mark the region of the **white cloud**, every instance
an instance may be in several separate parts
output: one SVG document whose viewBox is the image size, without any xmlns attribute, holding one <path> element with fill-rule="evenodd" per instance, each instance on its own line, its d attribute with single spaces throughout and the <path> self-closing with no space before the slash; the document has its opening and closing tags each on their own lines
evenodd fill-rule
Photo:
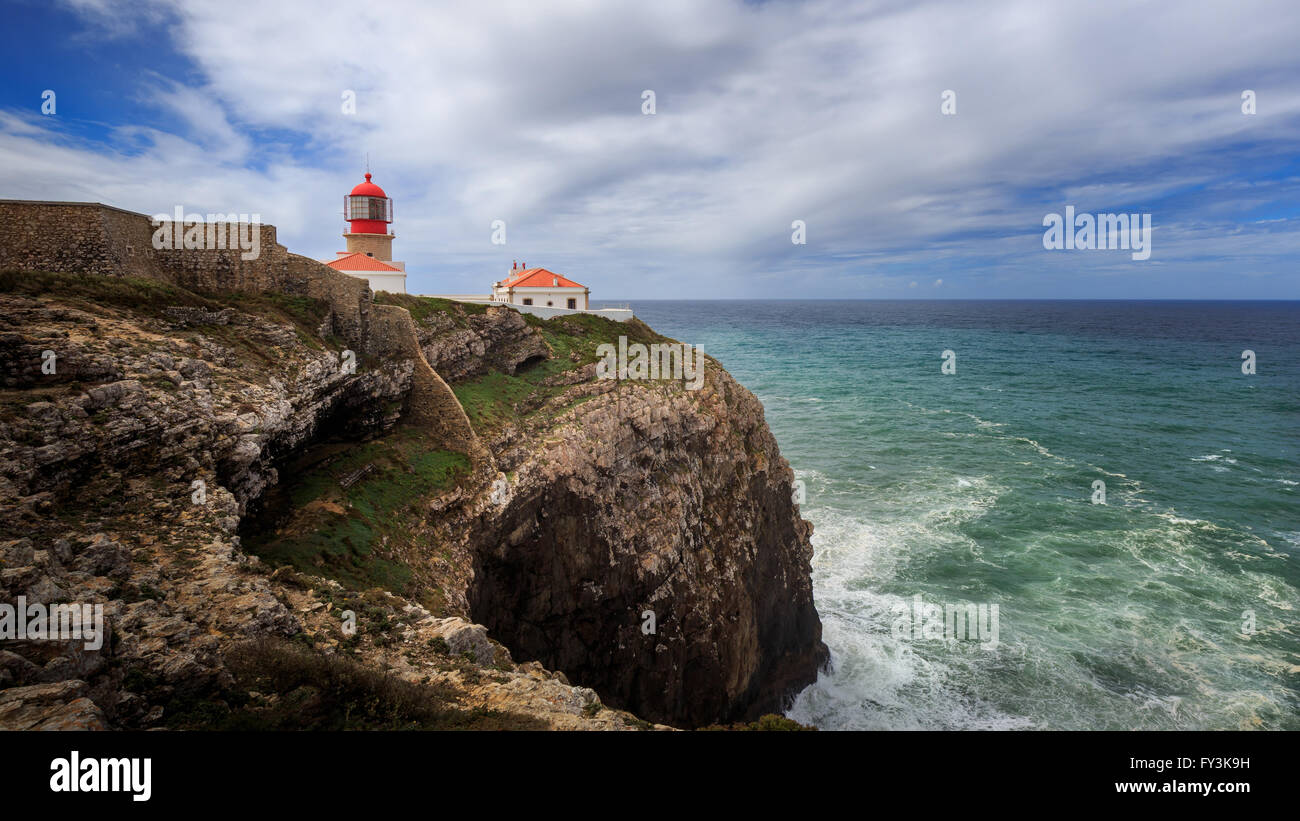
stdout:
<svg viewBox="0 0 1300 821">
<path fill-rule="evenodd" d="M 1089 212 L 1152 201 L 1209 182 L 1225 168 L 1194 161 L 1199 154 L 1244 141 L 1286 143 L 1300 116 L 1300 93 L 1289 80 L 1299 68 L 1292 3 L 1243 0 L 1226 13 L 1208 5 L 1107 0 L 1086 4 L 919 2 L 764 4 L 669 2 L 428 3 L 392 0 L 374 14 L 304 2 L 155 3 L 146 13 L 174 21 L 175 47 L 196 63 L 200 80 L 186 85 L 142 76 L 140 85 L 184 124 L 184 134 L 122 128 L 115 137 L 154 144 L 138 155 L 70 141 L 32 120 L 0 119 L 3 190 L 38 189 L 44 196 L 100 199 L 151 212 L 158 201 L 262 213 L 292 249 L 328 258 L 341 242 L 340 197 L 358 180 L 362 154 L 396 203 L 396 254 L 407 261 L 415 290 L 454 292 L 481 290 L 513 257 L 534 260 L 593 285 L 598 299 L 662 295 L 745 296 L 756 264 L 772 275 L 767 295 L 794 296 L 784 275 L 832 259 L 824 296 L 841 295 L 843 275 L 889 289 L 904 283 L 880 267 L 899 262 L 942 270 L 954 295 L 981 296 L 980 286 L 1059 264 L 1036 253 L 1042 214 L 1070 204 Z M 82 0 L 90 24 L 101 25 L 139 5 Z M 1224 189 L 1217 206 L 1228 217 L 1235 202 L 1267 201 L 1268 191 Z M 280 131 L 308 135 L 308 152 L 297 154 L 259 136 Z M 508 221 L 510 245 L 490 246 L 488 225 L 496 218 Z M 790 246 L 788 225 L 798 217 L 809 224 L 809 245 Z M 1203 225 L 1196 241 L 1210 252 L 1229 227 Z M 1259 92 L 1259 115 L 1241 115 L 1239 94 L 1246 86 Z M 941 116 L 939 92 L 950 87 L 958 94 L 958 115 Z M 999 274 L 983 280 L 962 276 L 962 266 L 982 261 Z M 641 90 L 656 90 L 657 114 L 641 115 Z M 339 111 L 344 88 L 358 94 L 354 117 Z M 1173 254 L 1183 239 L 1160 235 L 1157 254 Z M 243 168 L 254 155 L 266 172 Z M 1102 263 L 1069 258 L 1086 269 Z"/>
</svg>

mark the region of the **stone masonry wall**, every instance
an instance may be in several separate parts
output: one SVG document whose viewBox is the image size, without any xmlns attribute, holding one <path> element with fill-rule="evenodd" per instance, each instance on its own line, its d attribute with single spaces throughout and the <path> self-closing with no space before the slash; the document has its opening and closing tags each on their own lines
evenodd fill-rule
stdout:
<svg viewBox="0 0 1300 821">
<path fill-rule="evenodd" d="M 382 261 L 392 261 L 392 247 L 393 235 L 382 235 L 354 234 L 350 233 L 343 235 L 346 239 L 346 247 L 349 252 L 368 253 Z"/>
</svg>

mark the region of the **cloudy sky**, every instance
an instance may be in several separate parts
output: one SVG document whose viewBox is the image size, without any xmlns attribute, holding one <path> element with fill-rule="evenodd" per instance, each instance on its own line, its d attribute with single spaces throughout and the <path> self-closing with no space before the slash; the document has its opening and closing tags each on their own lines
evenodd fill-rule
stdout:
<svg viewBox="0 0 1300 821">
<path fill-rule="evenodd" d="M 291 251 L 327 259 L 343 247 L 342 197 L 363 174 L 363 156 L 396 205 L 394 256 L 406 261 L 412 293 L 481 293 L 516 260 L 562 272 L 591 287 L 595 301 L 652 298 L 1300 298 L 1300 6 L 1294 0 L 1025 2 L 734 2 L 719 0 L 338 3 L 331 12 L 310 1 L 20 0 L 7 3 L 0 118 L 0 198 L 98 201 L 141 212 L 259 213 Z M 1070 205 L 1081 213 L 1150 213 L 1153 225 L 1151 259 L 1136 262 L 1127 251 L 1043 249 L 1043 218 Z M 493 220 L 506 222 L 506 245 L 491 243 Z M 806 224 L 806 244 L 791 243 L 795 220 Z M 955 92 L 955 115 L 941 112 L 946 90 Z M 1243 113 L 1243 91 L 1253 90 L 1256 114 Z M 41 113 L 45 90 L 55 91 L 53 115 Z M 655 112 L 643 113 L 645 90 L 654 91 Z M 347 91 L 355 93 L 355 114 L 343 111 Z"/>
</svg>

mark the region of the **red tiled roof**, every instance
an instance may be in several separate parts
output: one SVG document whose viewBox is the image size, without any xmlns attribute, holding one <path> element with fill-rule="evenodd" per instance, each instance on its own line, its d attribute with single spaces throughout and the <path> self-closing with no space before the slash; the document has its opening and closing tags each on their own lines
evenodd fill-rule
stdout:
<svg viewBox="0 0 1300 821">
<path fill-rule="evenodd" d="M 586 287 L 569 279 L 543 268 L 533 268 L 516 271 L 499 284 L 503 287 L 552 287 L 583 288 Z M 558 285 L 552 284 L 558 280 Z"/>
<path fill-rule="evenodd" d="M 385 271 L 402 272 L 400 269 L 365 254 L 357 252 L 323 263 L 337 270 L 344 271 Z"/>
</svg>

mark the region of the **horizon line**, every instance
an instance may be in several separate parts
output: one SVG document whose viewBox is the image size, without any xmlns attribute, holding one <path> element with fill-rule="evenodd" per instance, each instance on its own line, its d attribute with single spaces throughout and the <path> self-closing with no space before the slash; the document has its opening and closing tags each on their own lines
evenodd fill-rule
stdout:
<svg viewBox="0 0 1300 821">
<path fill-rule="evenodd" d="M 643 298 L 591 299 L 592 303 L 617 302 L 937 302 L 941 301 L 956 302 L 1238 302 L 1242 303 L 1257 302 L 1277 302 L 1281 303 L 1300 302 L 1300 297 L 1290 298 L 1240 298 L 1236 299 L 1180 297 L 1162 298 L 1124 298 L 1120 297 L 1092 298 L 1065 297 L 1011 298 L 984 297 L 920 298 L 875 297 L 843 298 L 790 297 L 766 297 L 762 298 L 705 298 L 683 299 Z"/>
</svg>

